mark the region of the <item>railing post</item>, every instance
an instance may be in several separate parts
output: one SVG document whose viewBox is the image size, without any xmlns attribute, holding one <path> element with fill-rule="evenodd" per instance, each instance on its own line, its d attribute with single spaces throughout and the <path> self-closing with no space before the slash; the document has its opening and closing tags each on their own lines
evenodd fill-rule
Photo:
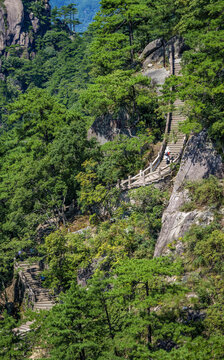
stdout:
<svg viewBox="0 0 224 360">
<path fill-rule="evenodd" d="M 145 174 L 143 170 L 142 175 L 143 186 L 145 186 Z"/>
<path fill-rule="evenodd" d="M 128 187 L 132 186 L 131 185 L 131 176 L 129 174 L 128 179 Z"/>
<path fill-rule="evenodd" d="M 151 161 L 150 166 L 150 173 L 154 172 L 153 171 L 153 166 Z"/>
<path fill-rule="evenodd" d="M 161 167 L 159 167 L 158 172 L 159 177 L 161 177 Z"/>
</svg>

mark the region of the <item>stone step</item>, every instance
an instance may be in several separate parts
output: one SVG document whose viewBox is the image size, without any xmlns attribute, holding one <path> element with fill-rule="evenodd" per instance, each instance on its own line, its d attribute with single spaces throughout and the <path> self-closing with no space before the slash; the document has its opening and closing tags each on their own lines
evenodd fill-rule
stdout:
<svg viewBox="0 0 224 360">
<path fill-rule="evenodd" d="M 182 144 L 177 144 L 177 145 L 173 143 L 174 144 L 171 144 L 170 143 L 169 148 L 171 152 L 175 150 L 176 149 L 178 149 L 182 148 Z"/>
<path fill-rule="evenodd" d="M 187 118 L 182 114 L 176 114 L 174 113 L 172 117 L 172 121 L 175 120 L 184 120 Z"/>
<path fill-rule="evenodd" d="M 30 327 L 33 323 L 33 321 L 30 321 L 26 322 L 27 323 L 21 325 L 20 327 L 13 329 L 13 332 L 21 334 L 23 334 L 30 331 L 31 330 Z"/>
<path fill-rule="evenodd" d="M 39 305 L 44 304 L 52 304 L 53 302 L 48 298 L 49 299 L 44 300 L 46 299 L 42 299 L 36 302 L 35 304 Z"/>
<path fill-rule="evenodd" d="M 182 147 L 183 146 L 172 146 L 171 148 L 170 146 L 170 151 L 171 155 L 176 152 L 180 150 Z"/>
<path fill-rule="evenodd" d="M 42 305 L 38 304 L 35 304 L 33 309 L 36 311 L 37 310 L 49 310 L 55 305 L 53 304 L 40 304 Z"/>
<path fill-rule="evenodd" d="M 47 309 L 53 307 L 54 304 L 51 302 L 46 302 L 42 303 L 35 303 L 34 305 L 34 309 L 42 309 L 40 308 Z"/>
<path fill-rule="evenodd" d="M 169 147 L 170 151 L 171 149 L 180 148 L 182 147 L 182 144 L 170 143 Z"/>
<path fill-rule="evenodd" d="M 181 65 L 179 64 L 175 64 L 174 66 L 175 74 L 180 72 L 182 69 L 181 70 Z"/>
<path fill-rule="evenodd" d="M 170 141 L 168 144 L 169 149 L 171 145 L 171 147 L 178 146 L 179 146 L 179 147 L 183 145 L 183 141 L 178 140 L 176 141 Z"/>
<path fill-rule="evenodd" d="M 178 121 L 178 122 L 186 120 L 186 117 L 183 115 L 178 115 L 180 114 L 176 115 L 173 116 L 171 124 L 174 122 L 172 121 Z"/>
<path fill-rule="evenodd" d="M 41 287 L 35 289 L 35 293 L 37 297 L 39 296 L 43 296 L 47 295 L 48 297 L 49 291 L 48 289 L 40 288 Z"/>
<path fill-rule="evenodd" d="M 182 121 L 175 121 L 170 128 L 170 132 L 172 132 L 172 129 L 175 127 L 179 127 L 182 123 Z M 181 136 L 181 132 L 176 132 L 175 130 L 175 133 L 179 133 L 180 137 Z"/>
<path fill-rule="evenodd" d="M 45 301 L 50 301 L 52 300 L 48 297 L 47 296 L 43 297 L 36 297 L 36 301 L 38 302 Z"/>
<path fill-rule="evenodd" d="M 25 332 L 31 331 L 30 330 L 30 326 L 23 325 L 18 328 L 18 329 L 20 333 Z"/>
</svg>

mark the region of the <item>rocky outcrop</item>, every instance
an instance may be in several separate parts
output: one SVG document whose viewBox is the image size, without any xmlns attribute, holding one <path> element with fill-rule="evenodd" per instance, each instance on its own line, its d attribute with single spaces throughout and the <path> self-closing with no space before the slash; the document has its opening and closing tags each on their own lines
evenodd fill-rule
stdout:
<svg viewBox="0 0 224 360">
<path fill-rule="evenodd" d="M 148 44 L 145 48 L 141 54 L 139 58 L 140 58 L 141 61 L 143 59 L 154 53 L 163 46 L 163 42 L 162 39 L 157 39 L 153 41 Z"/>
<path fill-rule="evenodd" d="M 150 78 L 151 78 L 153 84 L 159 86 L 164 85 L 166 78 L 173 74 L 174 74 L 173 64 L 172 63 L 173 59 L 177 59 L 181 58 L 182 54 L 186 49 L 186 47 L 182 39 L 182 38 L 176 36 L 165 43 L 161 39 L 155 40 L 148 44 L 141 54 L 139 58 L 143 61 L 143 65 L 142 74 Z M 158 87 L 158 93 L 160 93 Z"/>
<path fill-rule="evenodd" d="M 167 77 L 174 73 L 173 64 L 173 54 L 176 59 L 181 58 L 182 52 L 186 50 L 186 47 L 183 41 L 180 37 L 174 37 L 165 43 L 162 39 L 157 39 L 149 43 L 142 52 L 139 57 L 143 64 L 142 70 L 142 74 L 151 79 L 153 85 L 155 85 L 158 93 L 160 96 L 160 87 L 164 84 Z M 110 114 L 96 118 L 93 124 L 88 131 L 88 139 L 96 138 L 99 143 L 102 144 L 113 140 L 116 135 L 121 134 L 131 136 L 135 135 L 134 125 L 132 128 L 128 127 L 129 120 L 127 113 L 120 111 L 116 118 Z M 167 63 L 164 67 L 164 57 L 165 57 Z"/>
<path fill-rule="evenodd" d="M 148 44 L 139 57 L 143 62 L 143 69 L 146 70 L 149 68 L 156 66 L 154 68 L 163 67 L 164 63 L 164 56 L 168 59 L 169 59 L 172 51 L 176 59 L 177 58 L 181 58 L 182 54 L 186 49 L 187 51 L 187 47 L 184 43 L 183 39 L 180 37 L 175 36 L 165 43 L 160 39 L 153 41 L 152 42 Z"/>
<path fill-rule="evenodd" d="M 121 135 L 133 136 L 134 135 L 134 131 L 129 126 L 128 128 L 129 119 L 128 114 L 124 111 L 120 111 L 120 112 L 116 117 L 109 114 L 96 118 L 96 119 L 88 131 L 88 139 L 94 138 L 98 139 L 97 140 L 101 145 L 109 141 L 110 141 L 114 140 L 115 136 L 120 134 Z"/>
<path fill-rule="evenodd" d="M 32 4 L 29 4 L 31 7 L 27 8 L 24 4 L 22 0 L 4 0 L 0 2 L 0 55 L 4 55 L 7 51 L 7 47 L 13 45 L 17 45 L 20 50 L 20 55 L 26 53 L 28 57 L 27 51 L 28 49 L 32 51 L 34 50 L 35 39 L 38 34 L 43 34 L 47 30 L 50 25 L 50 8 L 49 0 L 41 1 L 42 5 L 42 17 L 49 20 L 42 23 L 38 17 L 32 12 Z"/>
<path fill-rule="evenodd" d="M 196 210 L 188 212 L 181 211 L 182 206 L 189 200 L 188 192 L 183 187 L 186 180 L 194 181 L 209 177 L 209 175 L 214 175 L 220 178 L 224 175 L 224 170 L 221 156 L 217 154 L 213 145 L 208 139 L 206 132 L 204 131 L 198 135 L 192 136 L 187 145 L 183 156 L 180 168 L 175 180 L 172 194 L 170 198 L 168 206 L 163 215 L 162 220 L 162 226 L 160 234 L 156 244 L 154 256 L 159 256 L 166 252 L 167 246 L 170 243 L 177 240 L 177 251 L 182 252 L 181 242 L 178 243 L 178 241 L 190 228 L 193 224 L 208 225 L 212 220 L 213 222 L 214 215 L 212 211 L 208 209 Z"/>
</svg>

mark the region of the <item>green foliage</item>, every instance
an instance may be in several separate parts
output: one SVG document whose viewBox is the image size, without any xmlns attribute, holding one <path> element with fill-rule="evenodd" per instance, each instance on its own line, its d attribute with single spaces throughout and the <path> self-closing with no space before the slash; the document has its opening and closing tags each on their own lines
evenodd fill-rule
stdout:
<svg viewBox="0 0 224 360">
<path fill-rule="evenodd" d="M 79 234 L 69 233 L 65 230 L 57 230 L 46 237 L 44 244 L 39 247 L 39 251 L 43 254 L 44 261 L 48 264 L 48 268 L 42 271 L 46 278 L 44 283 L 46 287 L 50 288 L 57 294 L 68 289 L 74 279 L 76 279 L 78 271 L 82 266 L 87 266 L 92 254 L 91 247 L 87 243 L 87 233 Z"/>
<path fill-rule="evenodd" d="M 78 11 L 75 4 L 74 3 L 70 3 L 70 4 L 66 6 L 67 5 L 62 6 L 59 10 L 56 6 L 52 11 L 52 18 L 54 25 L 58 26 L 57 25 L 57 23 L 60 22 L 69 28 L 72 33 L 75 33 L 75 29 L 76 25 L 80 24 L 80 23 L 76 17 Z"/>
<path fill-rule="evenodd" d="M 91 287 L 88 292 L 84 287 L 83 289 L 73 284 L 65 296 L 61 297 L 61 304 L 55 306 L 46 321 L 42 335 L 42 342 L 48 345 L 47 350 L 49 354 L 48 359 L 64 359 L 68 360 L 73 359 L 90 359 L 97 358 L 102 346 L 100 343 L 103 336 L 103 330 L 101 326 L 102 322 L 102 317 L 98 308 L 100 305 Z"/>
<path fill-rule="evenodd" d="M 188 342 L 182 347 L 178 349 L 174 349 L 168 353 L 164 351 L 160 352 L 160 356 L 165 360 L 208 360 L 212 359 L 217 360 L 222 360 L 224 355 L 223 347 L 224 341 L 223 335 L 213 335 L 208 339 L 201 336 L 194 339 Z"/>
<path fill-rule="evenodd" d="M 20 360 L 24 359 L 24 356 L 26 356 L 27 348 L 25 341 L 20 339 L 13 331 L 14 328 L 16 328 L 16 322 L 11 315 L 7 315 L 6 311 L 5 311 L 2 316 L 0 322 L 0 356 L 2 360 L 7 360 L 16 359 Z"/>
<path fill-rule="evenodd" d="M 144 148 L 147 148 L 154 138 L 146 133 L 147 134 L 140 134 L 134 137 L 130 138 L 123 135 L 117 136 L 114 140 L 107 143 L 102 146 L 101 149 L 103 151 L 104 157 L 100 163 L 99 163 L 97 171 L 101 180 L 107 184 L 115 184 L 118 179 L 124 178 L 128 175 L 135 174 L 139 171 L 137 170 L 144 168 L 146 161 L 144 157 Z"/>
<path fill-rule="evenodd" d="M 205 179 L 198 181 L 192 182 L 188 182 L 185 186 L 189 191 L 189 196 L 190 194 L 191 201 L 185 204 L 182 209 L 184 211 L 189 211 L 201 206 L 210 206 L 218 208 L 223 204 L 223 194 L 224 196 L 223 184 L 214 176 L 210 175 L 209 179 Z"/>
<path fill-rule="evenodd" d="M 97 217 L 102 218 L 106 216 L 111 215 L 114 207 L 117 203 L 119 199 L 119 191 L 115 188 L 110 189 L 106 186 L 99 182 L 99 178 L 97 172 L 97 162 L 92 159 L 88 159 L 90 160 L 85 161 L 82 165 L 84 171 L 80 172 L 76 177 L 77 180 L 80 185 L 80 190 L 78 194 L 79 195 L 78 202 L 81 210 L 88 213 L 93 212 L 95 213 Z"/>
<path fill-rule="evenodd" d="M 106 202 L 107 200 L 111 207 L 111 212 L 110 216 L 114 217 L 112 222 L 106 221 L 98 225 L 96 230 L 89 233 L 88 231 L 81 234 L 72 234 L 61 231 L 57 231 L 49 235 L 46 239 L 41 251 L 49 268 L 45 271 L 46 277 L 46 285 L 52 288 L 68 288 L 70 283 L 76 276 L 79 269 L 85 267 L 92 261 L 99 259 L 99 267 L 108 270 L 116 264 L 121 262 L 126 258 L 137 258 L 152 257 L 153 253 L 155 240 L 160 229 L 162 210 L 166 203 L 166 194 L 152 187 L 137 190 L 132 196 L 137 198 L 135 205 L 124 204 L 114 212 L 118 205 L 115 201 L 116 199 L 116 188 L 113 195 L 112 189 L 105 198 L 101 201 L 105 208 L 104 213 L 108 208 Z M 86 193 L 81 195 L 88 197 L 88 202 L 95 192 L 86 194 L 89 188 L 89 183 L 82 189 L 86 189 Z M 95 211 L 91 221 L 99 222 L 99 218 L 103 215 Z M 81 199 L 81 204 L 85 205 L 85 199 Z M 93 196 L 92 201 L 96 200 Z M 87 180 L 85 177 L 85 184 Z"/>
<path fill-rule="evenodd" d="M 159 128 L 163 126 L 163 120 L 155 113 L 158 106 L 156 93 L 155 92 L 150 85 L 150 80 L 140 74 L 139 75 L 133 74 L 133 71 L 117 70 L 105 76 L 98 76 L 93 84 L 89 85 L 87 89 L 81 92 L 80 100 L 84 110 L 87 114 L 96 117 L 104 116 L 109 114 L 114 118 L 126 119 L 126 128 L 135 128 L 141 123 L 153 130 L 153 131 L 157 136 Z"/>
<path fill-rule="evenodd" d="M 97 155 L 96 160 L 92 159 L 89 159 L 82 164 L 83 171 L 80 172 L 76 178 L 80 185 L 79 200 L 79 206 L 83 212 L 98 212 L 105 215 L 112 215 L 113 210 L 117 203 L 119 192 L 115 187 L 117 180 L 125 177 L 130 174 L 135 174 L 140 168 L 144 168 L 145 165 L 144 150 L 153 137 L 141 134 L 131 138 L 124 136 L 119 136 L 114 140 L 103 145 Z M 98 211 L 96 206 L 98 203 Z"/>
<path fill-rule="evenodd" d="M 137 110 L 136 108 L 137 104 L 141 105 L 143 103 L 143 99 L 148 101 L 148 105 L 153 100 L 149 98 L 147 100 L 147 95 L 149 95 L 147 88 L 140 87 L 140 85 L 145 86 L 145 87 L 151 83 L 148 78 L 141 76 L 143 75 L 133 76 L 133 71 L 126 71 L 116 70 L 116 71 L 106 76 L 101 76 L 97 77 L 94 85 L 90 85 L 87 91 L 84 91 L 81 97 L 81 101 L 87 108 L 90 111 L 96 115 L 100 116 L 108 112 L 115 112 L 121 108 L 119 107 L 123 107 L 127 110 L 129 109 L 133 109 L 133 112 Z"/>
<path fill-rule="evenodd" d="M 51 359 L 107 360 L 124 359 L 136 360 L 153 359 L 193 359 L 198 360 L 223 359 L 224 309 L 223 261 L 224 241 L 220 223 L 212 224 L 208 227 L 194 226 L 184 238 L 185 254 L 175 261 L 172 257 L 153 258 L 154 246 L 160 230 L 162 213 L 167 201 L 167 194 L 149 186 L 130 192 L 131 202 L 121 203 L 120 191 L 113 185 L 120 179 L 135 173 L 146 165 L 145 152 L 153 141 L 159 140 L 165 123 L 158 114 L 158 98 L 148 79 L 136 72 L 140 70 L 138 54 L 150 40 L 160 37 L 164 44 L 171 36 L 181 34 L 189 48 L 183 56 L 183 77 L 171 77 L 164 86 L 163 106 L 168 100 L 172 104 L 176 98 L 184 99 L 186 106 L 184 110 L 188 118 L 184 125 L 185 133 L 206 127 L 213 138 L 222 146 L 223 132 L 223 3 L 218 0 L 155 1 L 141 0 L 101 0 L 101 8 L 88 32 L 81 37 L 74 33 L 77 22 L 74 4 L 63 3 L 63 9 L 53 11 L 51 29 L 35 40 L 36 57 L 30 59 L 21 57 L 22 49 L 14 45 L 9 50 L 9 56 L 1 58 L 0 107 L 1 111 L 0 160 L 1 193 L 0 198 L 1 223 L 0 258 L 1 291 L 5 289 L 12 276 L 13 258 L 19 249 L 37 245 L 41 239 L 37 237 L 38 226 L 49 224 L 58 228 L 61 222 L 66 223 L 66 208 L 73 202 L 84 212 L 91 214 L 92 228 L 82 233 L 69 233 L 63 229 L 50 233 L 38 249 L 47 264 L 45 285 L 61 295 L 58 304 L 48 313 L 36 314 L 37 321 L 31 346 L 45 349 L 45 357 Z M 223 204 L 223 186 L 214 176 L 202 181 L 187 184 L 191 200 L 187 207 L 211 206 L 218 212 Z M 113 120 L 126 119 L 127 132 L 136 136 L 120 136 L 100 147 L 86 138 L 87 127 L 95 119 L 99 120 L 108 116 Z M 17 323 L 5 314 L 1 318 L 0 350 L 2 359 L 24 359 L 27 355 L 23 339 L 19 339 L 12 331 Z M 24 5 L 38 17 L 42 25 L 47 25 L 43 2 L 23 0 Z M 79 272 L 86 274 L 87 288 L 75 284 Z"/>
<path fill-rule="evenodd" d="M 73 285 L 65 296 L 61 298 L 62 304 L 54 307 L 45 324 L 42 336 L 42 346 L 46 346 L 46 340 L 49 345 L 50 358 L 80 358 L 80 353 L 85 354 L 85 359 L 122 358 L 135 356 L 136 359 L 144 359 L 153 353 L 156 324 L 167 328 L 162 316 L 156 315 L 154 311 L 150 312 L 150 308 L 168 301 L 179 293 L 184 291 L 181 286 L 164 282 L 166 276 L 179 273 L 178 264 L 171 264 L 167 258 L 151 260 L 132 260 L 126 261 L 116 269 L 109 279 L 102 279 L 102 273 L 98 273 L 89 283 L 87 288 L 83 288 Z M 144 345 L 146 336 L 149 344 Z M 49 336 L 44 336 L 46 330 Z"/>
<path fill-rule="evenodd" d="M 211 137 L 216 140 L 217 144 L 222 148 L 223 138 L 223 74 L 222 70 L 223 66 L 223 49 L 222 45 L 223 31 L 223 2 L 218 1 L 203 0 L 199 2 L 193 0 L 183 1 L 177 1 L 178 11 L 180 16 L 179 23 L 175 30 L 182 35 L 190 49 L 183 54 L 182 69 L 183 76 L 176 81 L 180 85 L 176 88 L 177 92 L 177 97 L 185 101 L 185 111 L 187 115 L 187 120 L 183 129 L 187 132 L 194 131 L 199 131 L 203 128 L 207 128 Z"/>
<path fill-rule="evenodd" d="M 95 18 L 93 25 L 96 29 L 94 39 L 90 49 L 92 53 L 92 59 L 95 65 L 96 71 L 103 75 L 104 75 L 118 68 L 124 68 L 133 64 L 135 53 L 135 43 L 134 32 L 138 25 L 149 16 L 149 9 L 146 1 L 133 0 L 123 1 L 115 1 L 101 0 L 101 7 L 99 12 Z M 104 56 L 99 56 L 99 51 L 103 50 L 102 55 Z M 115 61 L 112 60 L 115 55 Z"/>
<path fill-rule="evenodd" d="M 89 142 L 86 138 L 86 126 L 82 119 L 73 112 L 68 110 L 42 90 L 33 90 L 22 96 L 17 101 L 10 105 L 8 118 L 5 127 L 9 131 L 3 131 L 1 137 L 1 161 L 0 165 L 1 187 L 0 205 L 1 209 L 1 228 L 3 232 L 1 244 L 1 250 L 6 252 L 5 257 L 9 263 L 1 268 L 5 276 L 11 268 L 9 259 L 13 259 L 17 251 L 23 247 L 28 246 L 36 239 L 38 225 L 49 222 L 50 226 L 57 226 L 61 221 L 66 222 L 66 217 L 64 211 L 64 207 L 75 199 L 78 186 L 76 176 L 81 169 L 81 164 L 95 152 L 93 142 Z"/>
<path fill-rule="evenodd" d="M 187 245 L 189 250 L 191 253 L 194 260 L 193 261 L 196 266 L 200 265 L 204 266 L 214 272 L 222 273 L 224 269 L 223 268 L 224 244 L 224 239 L 223 232 L 218 228 L 214 225 L 211 225 L 205 228 L 202 228 L 198 226 L 193 227 L 190 231 L 186 236 Z"/>
<path fill-rule="evenodd" d="M 167 204 L 168 198 L 168 192 L 163 192 L 157 189 L 153 186 L 148 186 L 144 188 L 135 189 L 130 192 L 130 196 L 134 203 L 132 206 L 133 212 L 131 217 L 137 217 L 142 223 L 145 222 L 149 232 L 149 233 L 155 241 L 158 236 L 161 226 L 161 222 L 162 214 L 164 209 Z"/>
</svg>

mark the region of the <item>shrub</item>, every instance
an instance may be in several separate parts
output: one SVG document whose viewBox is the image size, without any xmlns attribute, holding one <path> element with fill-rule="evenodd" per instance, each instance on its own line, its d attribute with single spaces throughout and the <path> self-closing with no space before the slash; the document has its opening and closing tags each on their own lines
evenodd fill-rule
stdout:
<svg viewBox="0 0 224 360">
<path fill-rule="evenodd" d="M 194 209 L 200 206 L 205 206 L 203 205 L 212 206 L 218 208 L 224 203 L 223 198 L 224 200 L 224 186 L 215 176 L 211 175 L 209 178 L 194 182 L 189 182 L 184 186 L 188 189 L 191 198 L 190 202 L 184 205 L 181 211 L 189 211 Z"/>
</svg>

